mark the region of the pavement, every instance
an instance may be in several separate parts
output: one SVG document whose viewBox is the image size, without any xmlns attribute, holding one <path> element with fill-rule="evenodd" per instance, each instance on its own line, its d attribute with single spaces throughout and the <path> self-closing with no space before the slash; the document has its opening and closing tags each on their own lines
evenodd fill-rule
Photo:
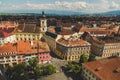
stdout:
<svg viewBox="0 0 120 80">
<path fill-rule="evenodd" d="M 55 73 L 51 75 L 45 76 L 40 77 L 38 80 L 73 80 L 69 78 L 63 73 L 65 72 L 62 72 L 62 68 L 61 67 L 66 65 L 67 63 L 67 61 L 60 59 L 59 58 L 51 57 L 50 65 L 51 64 L 55 66 L 56 66 L 56 73 Z"/>
<path fill-rule="evenodd" d="M 53 58 L 51 58 L 51 63 L 49 64 L 54 64 L 52 65 L 56 66 L 58 72 L 61 72 L 62 71 L 61 67 L 66 65 L 68 62 L 67 61 L 56 58 L 51 57 Z"/>
<path fill-rule="evenodd" d="M 71 80 L 62 72 L 58 72 L 51 75 L 45 76 L 43 76 L 37 80 Z"/>
</svg>

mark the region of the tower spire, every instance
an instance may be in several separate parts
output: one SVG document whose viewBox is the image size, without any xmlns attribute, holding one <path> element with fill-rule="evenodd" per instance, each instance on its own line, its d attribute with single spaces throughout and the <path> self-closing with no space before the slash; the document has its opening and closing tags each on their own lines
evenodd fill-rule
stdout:
<svg viewBox="0 0 120 80">
<path fill-rule="evenodd" d="M 46 18 L 45 13 L 46 12 L 42 11 L 42 17 L 45 18 Z"/>
</svg>

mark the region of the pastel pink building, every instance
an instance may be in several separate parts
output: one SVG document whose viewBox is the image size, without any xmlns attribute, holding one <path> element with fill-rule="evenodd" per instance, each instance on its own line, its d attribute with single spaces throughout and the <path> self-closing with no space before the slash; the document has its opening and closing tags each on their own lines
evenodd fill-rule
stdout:
<svg viewBox="0 0 120 80">
<path fill-rule="evenodd" d="M 50 56 L 50 52 L 42 52 L 44 53 L 39 53 L 38 56 L 39 63 L 46 63 L 50 61 L 51 57 Z"/>
<path fill-rule="evenodd" d="M 40 47 L 38 51 L 38 55 L 37 55 L 39 63 L 49 63 L 51 58 L 50 55 L 50 50 L 48 44 L 44 42 L 39 41 L 39 45 L 38 46 Z"/>
</svg>

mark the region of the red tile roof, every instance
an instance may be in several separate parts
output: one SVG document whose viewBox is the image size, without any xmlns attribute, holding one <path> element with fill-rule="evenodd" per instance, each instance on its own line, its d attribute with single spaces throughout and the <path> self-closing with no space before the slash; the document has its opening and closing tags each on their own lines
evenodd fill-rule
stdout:
<svg viewBox="0 0 120 80">
<path fill-rule="evenodd" d="M 35 40 L 33 41 L 18 41 L 18 49 L 17 47 L 18 51 L 18 54 L 33 54 L 38 52 L 42 53 L 40 52 L 46 52 L 50 51 L 48 45 L 44 42 L 39 41 Z"/>
<path fill-rule="evenodd" d="M 71 27 L 72 25 L 72 23 L 69 23 L 57 22 L 57 25 L 63 27 Z"/>
<path fill-rule="evenodd" d="M 60 34 L 63 35 L 68 35 L 76 33 L 75 32 L 71 30 L 62 30 Z"/>
<path fill-rule="evenodd" d="M 108 28 L 112 26 L 112 24 L 101 24 L 100 27 Z"/>
<path fill-rule="evenodd" d="M 80 39 L 78 40 L 66 40 L 62 38 L 58 40 L 58 42 L 64 45 L 69 46 L 77 46 L 90 45 L 89 43 L 85 41 Z"/>
<path fill-rule="evenodd" d="M 99 80 L 120 80 L 120 71 L 119 68 L 120 70 L 120 58 L 116 58 L 112 59 L 107 59 L 90 62 L 85 63 L 81 64 L 84 66 L 90 71 L 98 77 L 101 79 Z M 117 70 L 118 70 L 119 70 L 118 72 Z"/>
<path fill-rule="evenodd" d="M 112 30 L 108 30 L 105 28 L 83 28 L 79 31 L 84 32 L 90 32 L 92 34 L 111 34 L 112 32 Z"/>
<path fill-rule="evenodd" d="M 80 29 L 83 25 L 82 24 L 74 23 L 69 23 L 57 22 L 57 25 L 63 27 L 70 27 L 74 26 L 76 29 L 80 30 Z"/>
<path fill-rule="evenodd" d="M 15 28 L 16 26 L 16 22 L 12 21 L 2 21 L 0 25 L 0 28 Z"/>
<path fill-rule="evenodd" d="M 1 29 L 0 27 L 0 37 L 4 37 L 2 38 L 10 36 L 13 34 L 14 31 L 14 28 L 7 28 Z"/>
<path fill-rule="evenodd" d="M 15 45 L 11 43 L 6 43 L 8 44 L 5 44 L 1 46 L 0 47 L 0 56 L 5 56 L 9 55 L 13 56 L 11 55 L 17 55 L 15 54 L 5 54 L 11 52 L 16 52 L 16 48 L 17 49 Z M 3 55 L 3 53 L 4 53 L 4 54 Z"/>
<path fill-rule="evenodd" d="M 15 47 L 12 43 L 8 43 L 6 44 L 5 44 L 1 46 L 0 47 L 0 52 L 7 52 L 12 51 L 16 51 L 16 45 Z"/>
<path fill-rule="evenodd" d="M 7 52 L 9 53 L 10 52 L 16 52 L 16 54 L 24 54 L 22 55 L 27 54 L 32 54 L 44 52 L 49 52 L 50 50 L 46 42 L 43 42 L 35 40 L 33 41 L 19 41 L 16 43 L 7 43 L 1 46 L 0 47 L 0 54 Z M 1 56 L 3 56 L 2 54 Z M 9 57 L 9 54 L 8 55 Z"/>
<path fill-rule="evenodd" d="M 18 41 L 17 46 L 17 50 L 18 54 L 31 54 L 32 52 L 31 46 L 29 41 Z M 35 50 L 35 49 L 34 48 L 34 50 Z M 37 53 L 37 50 L 36 51 Z"/>
<path fill-rule="evenodd" d="M 56 32 L 54 27 L 50 27 L 49 30 L 51 32 L 55 33 Z"/>
<path fill-rule="evenodd" d="M 78 30 L 79 30 L 83 27 L 85 26 L 81 24 L 74 24 L 74 27 Z"/>
</svg>

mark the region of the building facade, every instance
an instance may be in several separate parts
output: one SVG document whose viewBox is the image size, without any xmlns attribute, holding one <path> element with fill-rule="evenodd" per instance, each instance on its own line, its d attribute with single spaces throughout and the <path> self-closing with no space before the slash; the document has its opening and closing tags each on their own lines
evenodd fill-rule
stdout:
<svg viewBox="0 0 120 80">
<path fill-rule="evenodd" d="M 14 33 L 13 35 L 3 38 L 5 37 L 1 37 L 0 39 L 0 43 L 1 45 L 5 43 L 13 43 L 18 41 L 19 40 L 27 40 L 31 41 L 32 40 L 40 40 L 42 36 L 42 34 L 38 33 Z"/>
<path fill-rule="evenodd" d="M 52 52 L 53 51 L 55 54 L 56 52 L 56 43 L 59 39 L 63 37 L 63 38 L 67 39 L 71 37 L 80 38 L 80 37 L 83 33 L 82 32 L 76 33 L 78 32 L 74 33 L 69 33 L 68 30 L 64 30 L 63 32 L 62 30 L 60 34 L 59 34 L 55 32 L 47 31 L 43 36 L 48 44 Z"/>
<path fill-rule="evenodd" d="M 42 34 L 38 33 L 15 33 L 16 41 L 21 40 L 30 40 L 28 41 L 36 40 L 40 40 L 42 36 Z"/>
<path fill-rule="evenodd" d="M 2 37 L 0 39 L 0 45 L 4 44 L 5 43 L 9 43 L 10 42 L 11 43 L 16 41 L 15 35 L 10 35 L 12 36 L 4 37 L 6 38 Z"/>
<path fill-rule="evenodd" d="M 96 54 L 96 55 L 101 57 L 102 58 L 110 57 L 115 56 L 120 56 L 120 41 L 115 39 L 112 37 L 103 37 L 101 38 L 93 37 L 93 40 L 91 44 L 92 44 L 91 49 L 92 53 Z"/>
<path fill-rule="evenodd" d="M 38 57 L 39 63 L 49 63 L 51 58 L 50 56 L 50 52 L 45 52 L 38 54 Z"/>
<path fill-rule="evenodd" d="M 40 41 L 36 40 L 30 41 L 25 40 L 27 41 L 25 41 L 21 40 L 23 41 L 18 41 L 14 43 L 8 43 L 4 44 L 1 46 L 0 47 L 0 64 L 4 66 L 5 68 L 5 66 L 9 66 L 10 64 L 10 66 L 21 63 L 25 63 L 26 61 L 26 64 L 29 60 L 29 59 L 33 58 L 37 58 L 39 62 L 39 64 L 41 63 L 45 63 L 49 62 L 51 58 L 50 55 L 50 50 L 47 44 L 47 43 Z"/>
<path fill-rule="evenodd" d="M 79 60 L 81 55 L 84 54 L 86 54 L 88 57 L 90 53 L 90 46 L 91 46 L 88 42 L 78 39 L 74 40 L 76 39 L 70 39 L 66 40 L 62 38 L 58 40 L 56 46 L 56 53 L 57 55 L 65 60 L 70 61 Z"/>
</svg>

